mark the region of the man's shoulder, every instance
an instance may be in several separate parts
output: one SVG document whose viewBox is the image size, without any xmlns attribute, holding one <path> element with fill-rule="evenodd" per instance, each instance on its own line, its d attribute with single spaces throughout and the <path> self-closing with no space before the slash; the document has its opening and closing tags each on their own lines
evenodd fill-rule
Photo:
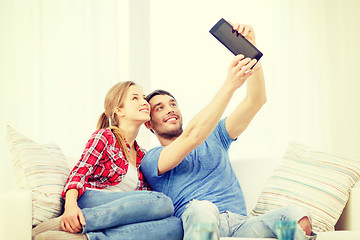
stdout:
<svg viewBox="0 0 360 240">
<path fill-rule="evenodd" d="M 159 146 L 157 147 L 151 148 L 151 149 L 147 151 L 143 159 L 143 161 L 148 161 L 153 160 L 157 158 L 157 160 L 161 151 L 164 147 L 163 146 Z"/>
<path fill-rule="evenodd" d="M 156 146 L 158 147 L 154 147 L 147 151 L 147 154 L 151 154 L 157 151 L 159 151 L 159 150 L 164 148 L 164 146 Z"/>
<path fill-rule="evenodd" d="M 158 175 L 158 161 L 161 150 L 164 147 L 154 147 L 147 152 L 141 162 L 141 170 L 153 189 L 154 190 L 156 190 L 155 186 L 157 183 L 159 178 Z"/>
</svg>

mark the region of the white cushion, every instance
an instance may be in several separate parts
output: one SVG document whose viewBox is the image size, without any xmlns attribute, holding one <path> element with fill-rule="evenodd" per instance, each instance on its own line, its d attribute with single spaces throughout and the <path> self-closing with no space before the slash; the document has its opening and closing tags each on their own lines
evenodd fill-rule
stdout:
<svg viewBox="0 0 360 240">
<path fill-rule="evenodd" d="M 17 188 L 31 190 L 32 194 L 32 209 L 33 219 L 32 224 L 34 226 L 46 220 L 60 215 L 62 211 L 63 201 L 61 194 L 70 171 L 67 161 L 60 148 L 55 143 L 45 144 L 40 144 L 35 142 L 28 138 L 21 135 L 9 126 L 7 126 L 7 132 L 8 142 L 12 158 L 17 185 Z"/>
<path fill-rule="evenodd" d="M 297 205 L 305 207 L 310 210 L 313 222 L 313 229 L 315 232 L 332 231 L 348 200 L 351 187 L 360 179 L 360 161 L 352 159 L 336 156 L 326 153 L 314 150 L 302 145 L 295 143 L 290 143 L 285 155 L 281 163 L 274 171 L 263 190 L 256 206 L 251 213 L 255 215 L 260 215 L 270 210 L 276 209 L 288 205 Z"/>
</svg>

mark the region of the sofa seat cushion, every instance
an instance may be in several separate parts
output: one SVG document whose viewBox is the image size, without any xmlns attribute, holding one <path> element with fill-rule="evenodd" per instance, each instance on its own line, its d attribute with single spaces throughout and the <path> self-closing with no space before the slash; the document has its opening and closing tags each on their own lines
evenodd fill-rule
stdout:
<svg viewBox="0 0 360 240">
<path fill-rule="evenodd" d="M 319 232 L 316 240 L 338 240 L 340 239 L 345 240 L 359 240 L 360 238 L 360 231 L 330 231 L 326 232 Z M 219 239 L 222 240 L 267 240 L 276 239 L 274 238 L 235 238 L 227 237 L 223 237 Z"/>
<path fill-rule="evenodd" d="M 237 238 L 227 237 L 223 237 L 219 239 L 222 240 L 256 240 L 254 239 L 259 240 L 269 240 L 274 239 L 276 240 L 276 238 Z"/>
<path fill-rule="evenodd" d="M 355 240 L 359 240 L 360 238 L 360 231 L 330 231 L 326 232 L 322 232 L 318 234 L 317 240 Z"/>
</svg>

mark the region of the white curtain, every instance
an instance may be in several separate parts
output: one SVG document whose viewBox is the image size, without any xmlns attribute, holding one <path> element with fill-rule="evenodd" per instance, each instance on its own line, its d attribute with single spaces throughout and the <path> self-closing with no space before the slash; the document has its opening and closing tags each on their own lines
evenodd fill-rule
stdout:
<svg viewBox="0 0 360 240">
<path fill-rule="evenodd" d="M 277 86 L 272 94 L 275 100 L 274 105 L 281 106 L 276 119 L 278 131 L 282 131 L 283 140 L 293 139 L 332 153 L 360 159 L 360 96 L 358 92 L 360 88 L 360 70 L 358 66 L 360 53 L 360 30 L 359 26 L 360 18 L 360 2 L 355 0 L 281 1 L 274 1 L 273 12 L 273 57 L 273 79 Z"/>
<path fill-rule="evenodd" d="M 5 187 L 12 182 L 12 167 L 5 136 L 5 127 L 7 123 L 24 135 L 40 143 L 56 142 L 62 149 L 66 155 L 80 157 L 86 142 L 96 127 L 97 120 L 103 111 L 103 103 L 106 92 L 118 81 L 131 79 L 143 86 L 147 86 L 149 79 L 143 73 L 148 74 L 149 65 L 148 60 L 148 21 L 147 16 L 148 12 L 147 1 L 87 0 L 82 1 L 62 0 L 0 0 L 0 112 L 1 116 L 0 123 L 1 138 L 0 143 L 2 156 L 0 161 L 2 170 L 1 179 L 1 186 Z M 140 74 L 139 66 L 129 67 L 134 58 L 143 66 Z M 129 32 L 130 24 L 136 26 L 137 30 L 143 34 L 141 39 L 135 31 Z M 133 58 L 128 58 L 131 50 Z"/>
</svg>

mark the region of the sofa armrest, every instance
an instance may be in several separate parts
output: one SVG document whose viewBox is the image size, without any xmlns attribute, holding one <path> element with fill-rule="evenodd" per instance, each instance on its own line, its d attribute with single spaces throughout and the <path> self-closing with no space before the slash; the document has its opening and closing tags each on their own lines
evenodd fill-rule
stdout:
<svg viewBox="0 0 360 240">
<path fill-rule="evenodd" d="M 32 197 L 30 191 L 26 191 L 14 189 L 1 192 L 0 203 L 0 239 L 14 239 L 29 240 L 31 239 L 32 223 Z"/>
<path fill-rule="evenodd" d="M 350 197 L 344 209 L 342 214 L 337 223 L 335 227 L 336 230 L 343 230 L 360 231 L 360 224 L 359 226 L 360 218 L 360 204 L 359 206 L 360 198 L 360 187 L 353 187 L 351 190 Z"/>
</svg>

